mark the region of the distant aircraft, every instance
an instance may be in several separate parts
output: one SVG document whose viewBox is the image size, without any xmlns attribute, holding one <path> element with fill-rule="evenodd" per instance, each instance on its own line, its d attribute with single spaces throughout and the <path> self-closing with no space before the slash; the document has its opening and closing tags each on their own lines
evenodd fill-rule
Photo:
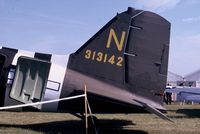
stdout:
<svg viewBox="0 0 200 134">
<path fill-rule="evenodd" d="M 176 87 L 167 87 L 165 91 L 166 92 L 167 92 L 172 94 L 172 100 L 177 102 L 186 103 L 200 103 L 200 88 L 195 87 L 183 86 L 182 87 L 180 86 Z"/>
<path fill-rule="evenodd" d="M 140 10 L 136 10 L 132 8 L 128 8 L 125 12 L 118 14 L 112 19 L 81 47 L 75 52 L 69 55 L 58 55 L 46 54 L 35 52 L 31 52 L 5 47 L 0 47 L 0 100 L 1 106 L 7 106 L 25 103 L 30 103 L 56 99 L 76 95 L 82 94 L 85 83 L 87 86 L 87 95 L 93 113 L 132 113 L 144 111 L 148 111 L 154 113 L 162 118 L 169 119 L 160 111 L 166 111 L 162 105 L 163 99 L 159 94 L 164 92 L 166 84 L 168 64 L 169 43 L 170 35 L 170 23 L 162 17 L 154 13 Z M 78 99 L 58 102 L 31 107 L 32 110 L 45 111 L 50 111 L 54 112 L 59 111 L 69 112 L 75 114 L 84 114 L 84 102 L 82 97 Z M 30 110 L 30 107 L 20 109 L 23 110 Z"/>
</svg>

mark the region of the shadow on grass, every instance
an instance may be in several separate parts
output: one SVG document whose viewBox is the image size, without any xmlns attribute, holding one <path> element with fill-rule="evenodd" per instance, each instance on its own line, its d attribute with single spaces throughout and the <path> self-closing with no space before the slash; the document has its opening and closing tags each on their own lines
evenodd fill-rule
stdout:
<svg viewBox="0 0 200 134">
<path fill-rule="evenodd" d="M 58 134 L 56 133 L 63 134 L 83 134 L 85 133 L 84 122 L 82 121 L 73 120 L 69 121 L 58 121 L 46 123 L 30 124 L 26 125 L 0 124 L 0 128 L 2 127 L 6 128 L 5 127 L 9 128 L 10 127 L 15 128 L 26 129 L 40 132 L 44 133 L 53 134 Z M 147 132 L 141 130 L 137 130 L 123 129 L 124 126 L 131 125 L 136 125 L 131 122 L 132 121 L 120 120 L 100 120 L 98 131 L 99 134 L 147 134 Z M 90 129 L 89 132 L 89 134 L 93 134 L 95 132 Z"/>
<path fill-rule="evenodd" d="M 176 113 L 183 114 L 184 114 L 189 118 L 200 118 L 200 109 L 180 109 L 176 111 Z"/>
</svg>

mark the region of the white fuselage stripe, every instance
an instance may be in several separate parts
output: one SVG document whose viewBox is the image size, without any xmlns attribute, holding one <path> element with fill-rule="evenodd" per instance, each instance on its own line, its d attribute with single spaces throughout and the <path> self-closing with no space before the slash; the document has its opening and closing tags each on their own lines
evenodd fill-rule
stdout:
<svg viewBox="0 0 200 134">
<path fill-rule="evenodd" d="M 51 60 L 51 66 L 48 78 L 47 86 L 44 97 L 44 101 L 56 99 L 59 99 L 60 97 L 62 87 L 65 76 L 66 69 L 68 61 L 68 55 L 52 55 Z M 42 111 L 56 111 L 58 106 L 58 102 L 56 102 L 52 104 L 47 104 L 42 106 Z"/>
<path fill-rule="evenodd" d="M 69 55 L 52 55 L 51 58 L 50 63 L 51 61 L 51 67 L 50 67 L 48 79 L 45 92 L 44 95 L 43 101 L 46 101 L 55 99 L 59 99 L 60 97 L 61 91 L 65 76 L 67 64 L 68 62 Z M 12 60 L 12 65 L 16 66 L 17 64 L 18 59 L 20 56 L 24 56 L 32 58 L 34 58 L 35 54 L 35 52 L 26 51 L 22 50 L 18 50 L 18 51 L 14 57 L 13 62 Z M 58 102 L 54 102 L 56 103 L 48 104 L 43 105 L 41 110 L 44 111 L 56 111 L 58 106 Z"/>
</svg>

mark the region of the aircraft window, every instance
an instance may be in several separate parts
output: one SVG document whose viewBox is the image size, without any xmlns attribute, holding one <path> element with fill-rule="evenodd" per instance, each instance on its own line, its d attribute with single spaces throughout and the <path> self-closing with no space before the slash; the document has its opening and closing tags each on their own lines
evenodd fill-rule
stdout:
<svg viewBox="0 0 200 134">
<path fill-rule="evenodd" d="M 47 83 L 47 89 L 58 91 L 59 91 L 60 85 L 60 83 L 55 81 L 48 80 Z"/>
<path fill-rule="evenodd" d="M 12 84 L 13 82 L 15 71 L 16 70 L 11 68 L 8 74 L 8 77 L 7 84 Z"/>
</svg>

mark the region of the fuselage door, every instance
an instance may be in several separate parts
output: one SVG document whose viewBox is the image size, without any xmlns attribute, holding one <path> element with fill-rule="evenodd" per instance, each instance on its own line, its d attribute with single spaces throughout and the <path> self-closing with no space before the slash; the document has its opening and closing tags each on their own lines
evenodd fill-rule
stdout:
<svg viewBox="0 0 200 134">
<path fill-rule="evenodd" d="M 23 103 L 30 103 L 42 101 L 44 96 L 45 91 L 49 73 L 50 68 L 51 64 L 49 61 L 46 61 L 35 58 L 23 57 L 19 57 L 18 60 L 17 64 L 16 71 L 13 84 L 11 90 L 10 97 L 14 99 Z M 35 106 L 39 109 L 41 109 L 41 106 Z"/>
</svg>

